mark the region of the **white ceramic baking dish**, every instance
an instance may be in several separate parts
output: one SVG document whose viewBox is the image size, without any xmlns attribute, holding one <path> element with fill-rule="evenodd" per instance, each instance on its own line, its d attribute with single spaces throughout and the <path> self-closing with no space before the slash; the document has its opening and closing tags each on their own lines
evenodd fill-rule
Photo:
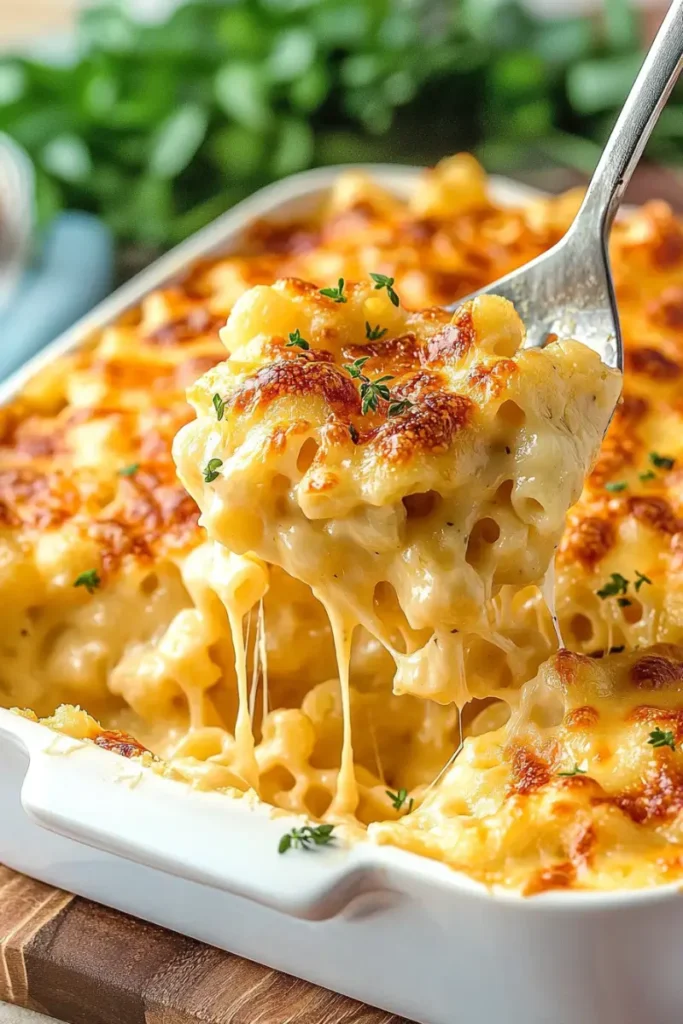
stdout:
<svg viewBox="0 0 683 1024">
<path fill-rule="evenodd" d="M 672 1024 L 683 1016 L 683 975 L 679 963 L 683 939 L 683 897 L 676 886 L 643 893 L 597 895 L 552 893 L 526 900 L 511 894 L 494 894 L 439 864 L 398 850 L 363 843 L 278 855 L 278 839 L 298 820 L 216 793 L 199 792 L 158 776 L 96 746 L 75 741 L 0 709 L 0 861 L 39 879 L 420 1022 L 436 1024 Z M 329 188 L 340 167 L 300 174 L 258 193 L 169 254 L 115 294 L 0 388 L 0 401 L 6 401 L 41 364 L 82 343 L 91 333 L 201 256 L 235 247 L 246 225 L 258 217 L 287 219 L 311 208 Z M 417 170 L 373 165 L 371 175 L 401 194 L 413 187 Z M 532 191 L 499 179 L 492 184 L 500 201 L 516 202 Z"/>
</svg>

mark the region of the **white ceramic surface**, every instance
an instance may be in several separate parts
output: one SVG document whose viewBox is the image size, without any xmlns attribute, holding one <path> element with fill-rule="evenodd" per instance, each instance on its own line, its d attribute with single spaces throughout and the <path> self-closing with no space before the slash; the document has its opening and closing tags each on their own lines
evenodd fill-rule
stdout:
<svg viewBox="0 0 683 1024">
<path fill-rule="evenodd" d="M 439 864 L 400 851 L 363 844 L 278 855 L 277 841 L 297 820 L 217 793 L 203 793 L 157 776 L 99 748 L 60 736 L 0 709 L 0 861 L 39 879 L 426 1024 L 672 1024 L 683 1017 L 683 975 L 678 962 L 683 939 L 683 897 L 675 887 L 637 894 L 547 894 L 528 901 L 507 893 L 494 895 Z M 235 245 L 245 225 L 255 217 L 301 213 L 324 194 L 340 169 L 309 172 L 268 188 L 217 221 L 118 292 L 3 387 L 0 398 L 5 401 L 40 364 L 81 343 L 87 335 L 196 258 Z M 414 168 L 379 168 L 373 174 L 401 193 L 412 187 Z M 494 183 L 499 199 L 512 201 L 529 192 L 501 182 Z"/>
</svg>

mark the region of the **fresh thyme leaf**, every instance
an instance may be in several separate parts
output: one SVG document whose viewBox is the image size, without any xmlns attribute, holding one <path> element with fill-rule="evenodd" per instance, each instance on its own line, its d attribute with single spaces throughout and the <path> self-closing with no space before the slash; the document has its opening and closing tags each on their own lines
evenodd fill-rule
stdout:
<svg viewBox="0 0 683 1024">
<path fill-rule="evenodd" d="M 647 471 L 639 473 L 639 479 L 643 482 L 647 482 L 656 478 L 656 474 L 651 470 L 647 470 Z"/>
<path fill-rule="evenodd" d="M 555 774 L 560 777 L 572 777 L 581 774 L 587 774 L 587 769 L 580 768 L 576 763 L 573 769 L 568 771 L 560 771 Z"/>
<path fill-rule="evenodd" d="M 213 397 L 212 401 L 216 414 L 217 420 L 220 421 L 223 419 L 225 408 L 225 402 L 217 392 Z"/>
<path fill-rule="evenodd" d="M 376 411 L 378 407 L 379 401 L 378 397 L 370 383 L 363 383 L 360 391 L 361 399 L 361 411 L 363 415 L 367 414 L 369 410 Z"/>
<path fill-rule="evenodd" d="M 385 275 L 371 272 L 370 276 L 375 283 L 375 290 L 379 290 L 386 288 L 388 296 L 393 305 L 397 308 L 400 304 L 400 300 L 393 287 L 395 279 L 394 277 L 389 277 Z"/>
<path fill-rule="evenodd" d="M 655 748 L 659 748 L 667 746 L 673 751 L 675 751 L 675 740 L 673 732 L 669 730 L 663 730 L 657 726 L 650 734 L 648 741 L 649 744 Z"/>
<path fill-rule="evenodd" d="M 326 845 L 334 841 L 333 831 L 336 826 L 329 824 L 324 824 L 316 826 L 304 826 L 300 828 L 293 828 L 290 832 L 283 835 L 279 842 L 278 851 L 281 855 L 291 848 L 310 849 L 315 846 Z"/>
<path fill-rule="evenodd" d="M 328 288 L 320 289 L 320 294 L 332 299 L 337 303 L 347 303 L 347 298 L 343 295 L 344 285 L 345 283 L 343 278 L 339 278 L 337 288 L 332 287 Z"/>
<path fill-rule="evenodd" d="M 394 808 L 399 811 L 402 809 L 408 797 L 408 792 L 406 788 L 400 788 L 396 793 L 389 790 L 384 790 L 390 799 Z M 409 813 L 412 811 L 414 801 L 411 797 L 406 808 L 406 812 Z"/>
<path fill-rule="evenodd" d="M 390 375 L 383 375 L 373 381 L 361 371 L 370 357 L 366 356 L 356 359 L 352 364 L 343 364 L 345 368 L 351 377 L 360 381 L 361 412 L 364 416 L 369 410 L 377 411 L 380 398 L 388 402 L 391 397 L 387 382 L 395 379 Z"/>
<path fill-rule="evenodd" d="M 355 360 L 350 364 L 344 364 L 344 367 L 354 379 L 360 378 L 363 376 L 362 369 L 365 363 L 369 360 L 370 356 L 364 356 L 366 357 L 361 357 Z"/>
<path fill-rule="evenodd" d="M 380 324 L 373 328 L 372 328 L 369 322 L 365 323 L 366 338 L 371 341 L 380 339 L 385 333 L 386 335 L 388 329 L 381 329 Z"/>
<path fill-rule="evenodd" d="M 360 388 L 361 404 L 362 415 L 365 415 L 369 409 L 376 411 L 378 407 L 380 398 L 389 401 L 390 397 L 390 391 L 385 382 L 394 378 L 389 375 L 386 375 L 374 381 L 364 378 Z"/>
<path fill-rule="evenodd" d="M 625 490 L 628 486 L 627 482 L 623 481 L 616 482 L 605 483 L 605 489 L 610 492 L 620 492 Z"/>
<path fill-rule="evenodd" d="M 638 570 L 634 570 L 637 578 L 634 584 L 634 588 L 637 593 L 639 591 L 643 584 L 652 584 L 652 580 L 644 574 L 640 573 Z"/>
<path fill-rule="evenodd" d="M 616 600 L 619 607 L 626 607 L 630 606 L 632 602 L 628 598 L 624 597 L 620 597 Z"/>
<path fill-rule="evenodd" d="M 123 467 L 119 470 L 117 475 L 124 477 L 132 477 L 138 471 L 140 467 L 140 463 L 134 463 Z"/>
<path fill-rule="evenodd" d="M 218 471 L 223 464 L 222 460 L 218 458 L 211 458 L 209 461 L 203 471 L 204 480 L 207 484 L 213 482 L 219 475 Z"/>
<path fill-rule="evenodd" d="M 649 453 L 649 458 L 652 464 L 659 469 L 670 470 L 674 467 L 675 461 L 673 457 L 661 455 L 654 451 Z"/>
<path fill-rule="evenodd" d="M 101 584 L 101 579 L 96 569 L 90 569 L 79 574 L 74 582 L 73 586 L 76 587 L 84 586 L 88 592 L 92 595 Z"/>
<path fill-rule="evenodd" d="M 388 417 L 392 417 L 400 415 L 405 412 L 413 406 L 413 402 L 408 399 L 404 399 L 399 401 L 395 401 L 390 404 L 387 413 Z"/>
<path fill-rule="evenodd" d="M 348 430 L 352 440 L 354 444 L 358 444 L 359 440 L 359 434 L 356 428 L 353 424 L 349 424 Z"/>
<path fill-rule="evenodd" d="M 597 595 L 602 599 L 620 594 L 626 594 L 629 583 L 629 581 L 619 573 L 612 573 L 610 582 L 606 583 L 600 590 L 596 591 Z"/>
<path fill-rule="evenodd" d="M 289 334 L 289 340 L 286 344 L 286 347 L 298 347 L 304 350 L 310 350 L 310 343 L 302 337 L 298 328 L 295 332 Z"/>
</svg>

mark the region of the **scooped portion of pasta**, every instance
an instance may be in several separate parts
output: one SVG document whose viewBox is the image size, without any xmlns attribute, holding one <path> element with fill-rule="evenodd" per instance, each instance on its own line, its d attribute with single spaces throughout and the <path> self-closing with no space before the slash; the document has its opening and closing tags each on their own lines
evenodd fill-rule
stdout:
<svg viewBox="0 0 683 1024">
<path fill-rule="evenodd" d="M 575 502 L 604 435 L 619 394 L 621 377 L 580 342 L 554 340 L 541 349 L 523 349 L 524 327 L 512 305 L 502 297 L 484 296 L 462 305 L 452 316 L 438 308 L 408 315 L 390 279 L 376 273 L 365 282 L 322 289 L 294 278 L 250 290 L 238 301 L 221 335 L 229 358 L 206 373 L 188 392 L 198 418 L 180 430 L 173 449 L 181 481 L 200 507 L 207 535 L 235 556 L 257 557 L 309 585 L 328 612 L 335 641 L 345 711 L 346 737 L 335 810 L 351 813 L 356 807 L 348 702 L 349 655 L 352 633 L 359 624 L 382 643 L 395 662 L 394 692 L 462 706 L 473 697 L 497 696 L 497 680 L 480 671 L 481 690 L 470 687 L 465 663 L 474 649 L 485 659 L 487 648 L 515 648 L 498 626 L 505 605 L 527 586 L 542 583 L 561 537 L 568 508 Z M 232 596 L 233 639 L 250 605 Z"/>
</svg>

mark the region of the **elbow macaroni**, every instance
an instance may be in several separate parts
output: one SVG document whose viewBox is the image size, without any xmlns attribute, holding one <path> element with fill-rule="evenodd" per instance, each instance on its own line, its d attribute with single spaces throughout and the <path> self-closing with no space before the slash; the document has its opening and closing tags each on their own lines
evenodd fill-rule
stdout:
<svg viewBox="0 0 683 1024">
<path fill-rule="evenodd" d="M 0 702 L 30 706 L 49 725 L 189 783 L 238 796 L 252 788 L 272 806 L 346 824 L 372 840 L 433 856 L 488 883 L 521 889 L 638 887 L 680 877 L 683 852 L 678 823 L 683 785 L 680 756 L 681 603 L 681 365 L 683 228 L 664 204 L 650 203 L 615 226 L 611 256 L 626 345 L 625 395 L 594 463 L 619 381 L 577 342 L 555 341 L 540 351 L 523 350 L 523 326 L 504 300 L 480 299 L 451 317 L 439 309 L 545 251 L 562 235 L 577 208 L 575 195 L 503 210 L 488 198 L 484 173 L 462 154 L 427 172 L 409 200 L 399 200 L 357 173 L 342 176 L 323 209 L 296 225 L 255 225 L 242 253 L 200 262 L 177 284 L 156 291 L 82 349 L 40 374 L 0 416 L 0 594 L 7 610 L 0 659 Z M 362 411 L 362 385 L 386 376 L 389 397 Z M 544 595 L 552 595 L 566 650 L 560 650 Z M 391 275 L 400 306 L 368 276 Z M 345 303 L 318 294 L 343 277 Z M 176 455 L 189 496 L 178 483 L 170 452 L 176 434 Z M 556 547 L 555 584 L 542 580 Z M 221 460 L 213 482 L 203 479 L 210 459 Z M 298 331 L 309 348 L 286 343 Z M 185 388 L 198 414 L 192 422 Z"/>
</svg>

